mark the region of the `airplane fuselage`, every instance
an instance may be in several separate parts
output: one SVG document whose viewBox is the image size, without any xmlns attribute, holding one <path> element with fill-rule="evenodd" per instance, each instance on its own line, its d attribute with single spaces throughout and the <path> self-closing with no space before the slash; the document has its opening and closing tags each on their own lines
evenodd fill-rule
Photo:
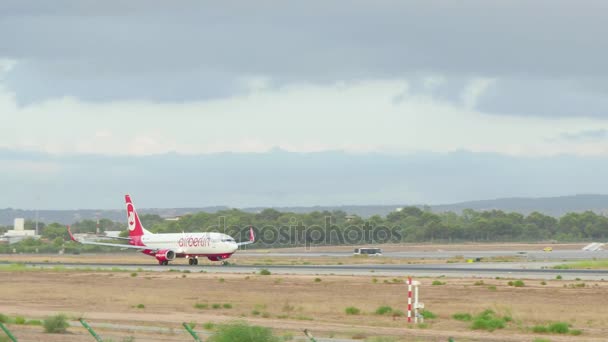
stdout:
<svg viewBox="0 0 608 342">
<path fill-rule="evenodd" d="M 174 233 L 162 234 L 144 235 L 140 237 L 140 241 L 135 242 L 131 239 L 131 244 L 144 246 L 148 247 L 152 250 L 170 250 L 176 253 L 176 257 L 186 257 L 205 256 L 209 257 L 224 256 L 229 256 L 235 252 L 239 247 L 233 238 L 225 234 L 210 232 L 204 233 Z"/>
</svg>

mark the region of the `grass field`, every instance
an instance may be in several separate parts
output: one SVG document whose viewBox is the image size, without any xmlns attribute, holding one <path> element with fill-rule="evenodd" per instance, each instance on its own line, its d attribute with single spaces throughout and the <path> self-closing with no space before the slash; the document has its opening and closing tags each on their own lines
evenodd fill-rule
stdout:
<svg viewBox="0 0 608 342">
<path fill-rule="evenodd" d="M 72 319 L 84 317 L 92 324 L 114 324 L 120 326 L 153 326 L 165 329 L 162 333 L 155 334 L 135 329 L 124 331 L 101 327 L 99 333 L 121 342 L 120 336 L 132 336 L 138 341 L 174 341 L 187 340 L 180 327 L 182 322 L 193 322 L 199 327 L 237 320 L 273 328 L 278 335 L 300 336 L 303 328 L 311 329 L 318 336 L 364 339 L 380 336 L 391 337 L 390 341 L 445 341 L 452 335 L 458 341 L 533 341 L 537 336 L 552 341 L 603 341 L 608 333 L 608 316 L 604 313 L 608 302 L 608 282 L 573 282 L 554 280 L 542 282 L 537 280 L 487 279 L 421 278 L 421 299 L 430 313 L 424 325 L 409 328 L 399 310 L 405 312 L 406 288 L 402 278 L 363 276 L 297 276 L 246 274 L 219 274 L 171 272 L 69 271 L 61 268 L 25 273 L 18 265 L 1 269 L 0 313 L 13 317 L 22 316 L 26 320 L 40 320 L 49 315 L 65 313 Z M 40 326 L 10 323 L 9 327 L 24 341 L 91 341 L 82 327 L 70 327 L 70 334 L 60 336 L 44 334 Z M 534 326 L 549 326 L 562 321 L 581 334 L 534 333 Z M 493 310 L 487 324 L 504 325 L 493 332 L 471 329 L 484 310 Z M 469 314 L 473 321 L 461 320 Z M 492 319 L 504 321 L 493 323 Z"/>
<path fill-rule="evenodd" d="M 574 262 L 554 266 L 555 269 L 608 269 L 608 260 L 586 260 L 582 261 Z"/>
</svg>

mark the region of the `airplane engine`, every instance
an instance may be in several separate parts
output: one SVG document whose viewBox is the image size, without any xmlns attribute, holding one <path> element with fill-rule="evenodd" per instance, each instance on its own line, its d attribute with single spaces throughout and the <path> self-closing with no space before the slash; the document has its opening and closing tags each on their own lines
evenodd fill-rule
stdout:
<svg viewBox="0 0 608 342">
<path fill-rule="evenodd" d="M 155 255 L 156 258 L 159 262 L 170 261 L 174 260 L 176 255 L 175 256 L 175 252 L 171 250 L 159 250 Z"/>
<path fill-rule="evenodd" d="M 223 255 L 212 256 L 208 256 L 208 259 L 211 261 L 221 261 L 227 259 L 232 255 L 230 254 L 221 254 Z"/>
</svg>

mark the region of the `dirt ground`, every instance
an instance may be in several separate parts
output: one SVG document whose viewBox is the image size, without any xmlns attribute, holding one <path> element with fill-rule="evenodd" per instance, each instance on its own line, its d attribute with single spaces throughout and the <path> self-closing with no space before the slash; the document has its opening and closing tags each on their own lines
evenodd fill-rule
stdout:
<svg viewBox="0 0 608 342">
<path fill-rule="evenodd" d="M 111 327 L 100 327 L 96 330 L 105 338 L 119 341 L 131 335 L 138 341 L 190 341 L 181 326 L 181 322 L 195 322 L 202 332 L 204 323 L 217 323 L 240 320 L 273 328 L 279 334 L 301 335 L 301 329 L 308 328 L 318 336 L 362 339 L 373 336 L 392 336 L 401 341 L 446 341 L 452 335 L 456 341 L 533 341 L 537 336 L 552 341 L 605 341 L 608 334 L 608 282 L 586 282 L 583 287 L 576 287 L 572 281 L 549 280 L 543 286 L 539 280 L 524 280 L 525 287 L 509 287 L 507 279 L 480 279 L 421 278 L 420 299 L 438 318 L 427 320 L 422 327 L 408 326 L 404 317 L 381 316 L 374 313 L 379 306 L 387 305 L 405 312 L 407 289 L 401 279 L 367 276 L 303 276 L 189 273 L 171 272 L 88 272 L 61 270 L 12 271 L 2 270 L 0 274 L 0 313 L 11 316 L 20 315 L 30 319 L 42 319 L 50 314 L 65 313 L 71 319 L 83 317 L 92 325 L 115 324 Z M 41 327 L 9 324 L 9 328 L 23 341 L 93 341 L 82 327 L 71 327 L 66 335 L 44 334 Z M 470 330 L 470 322 L 461 322 L 451 318 L 454 313 L 476 314 L 486 309 L 514 318 L 504 329 L 488 332 Z M 582 332 L 581 336 L 541 335 L 530 332 L 529 327 L 563 320 Z M 345 307 L 355 306 L 362 311 L 357 315 L 346 315 Z M 163 331 L 143 331 L 144 327 L 161 327 Z M 434 280 L 442 281 L 445 285 L 431 285 Z M 221 308 L 212 308 L 217 303 Z"/>
</svg>

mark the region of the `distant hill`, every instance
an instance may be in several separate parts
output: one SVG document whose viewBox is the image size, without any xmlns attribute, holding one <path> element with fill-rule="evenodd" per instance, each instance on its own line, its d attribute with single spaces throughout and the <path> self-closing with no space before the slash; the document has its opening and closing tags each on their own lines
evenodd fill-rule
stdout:
<svg viewBox="0 0 608 342">
<path fill-rule="evenodd" d="M 490 200 L 483 200 L 431 206 L 415 205 L 428 208 L 435 212 L 444 212 L 451 211 L 459 213 L 465 209 L 472 209 L 477 211 L 494 210 L 501 210 L 509 212 L 516 212 L 526 215 L 532 212 L 537 211 L 550 216 L 558 217 L 570 212 L 581 212 L 589 210 L 598 213 L 608 213 L 608 195 L 576 195 L 572 196 L 533 198 L 506 198 Z M 119 222 L 124 221 L 126 216 L 124 210 L 42 210 L 38 212 L 39 221 L 48 223 L 57 222 L 64 224 L 68 224 L 85 219 L 105 218 Z M 305 213 L 315 211 L 330 211 L 339 210 L 364 217 L 370 217 L 374 215 L 384 216 L 397 209 L 408 205 L 347 205 L 343 206 L 286 207 L 272 207 L 277 210 L 287 212 Z M 211 213 L 230 208 L 225 206 L 216 206 L 214 207 L 192 208 L 157 208 L 139 209 L 140 214 L 156 214 L 162 217 L 172 217 L 201 212 L 207 212 Z M 15 217 L 23 217 L 30 220 L 34 220 L 36 216 L 36 211 L 28 210 L 12 209 L 0 209 L 0 225 L 12 225 Z M 259 212 L 267 207 L 238 208 L 247 212 Z"/>
</svg>

